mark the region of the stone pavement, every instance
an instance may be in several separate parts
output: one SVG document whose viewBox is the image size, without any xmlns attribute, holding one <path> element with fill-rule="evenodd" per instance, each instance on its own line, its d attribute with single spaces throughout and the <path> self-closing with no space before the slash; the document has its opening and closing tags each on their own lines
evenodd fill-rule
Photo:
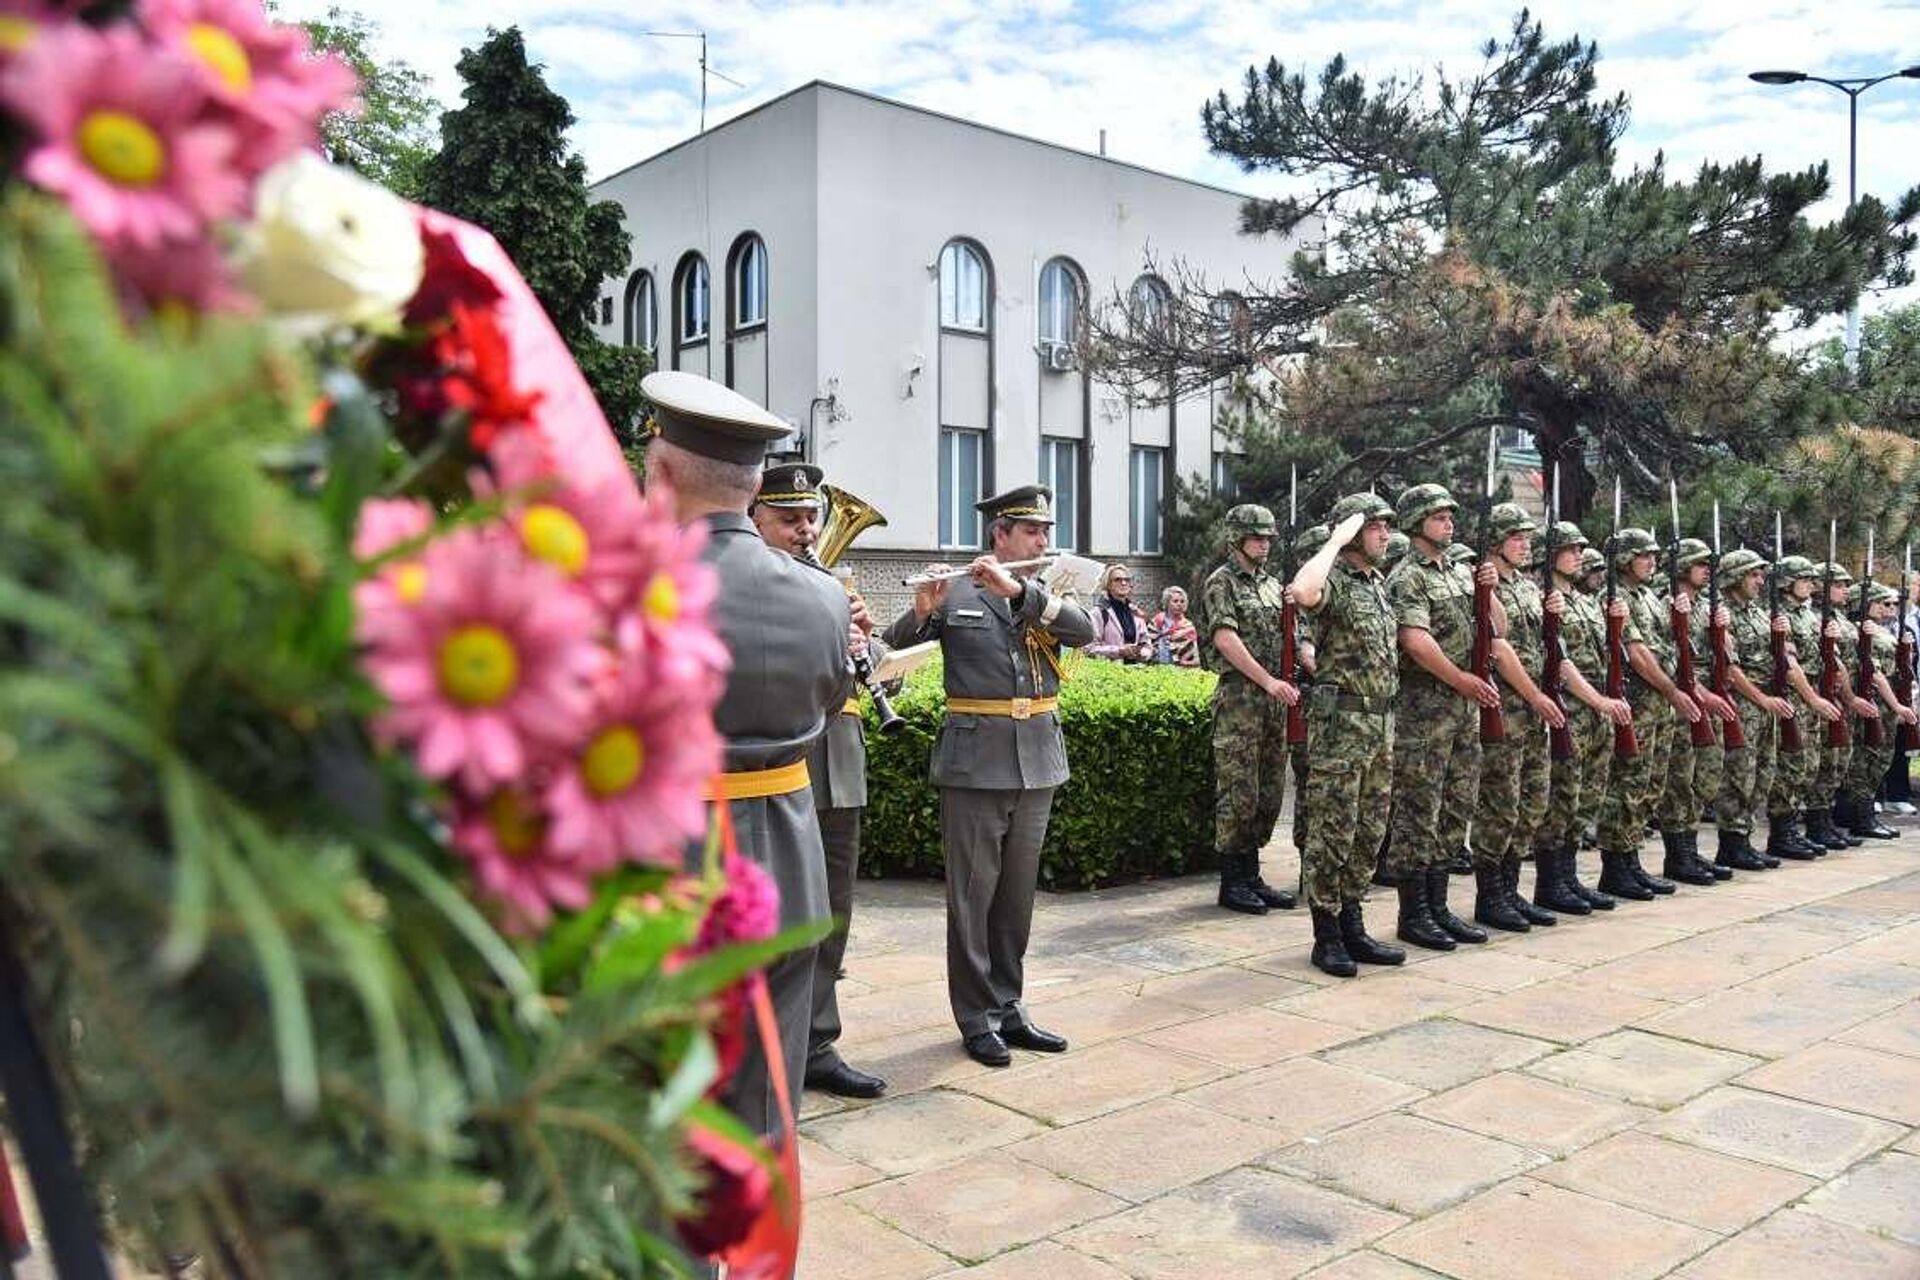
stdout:
<svg viewBox="0 0 1920 1280">
<path fill-rule="evenodd" d="M 925 1277 L 1182 1280 L 1209 1275 L 1365 1280 L 1743 1279 L 1764 1274 L 1920 1279 L 1920 828 L 1899 839 L 1588 917 L 1442 956 L 1412 949 L 1407 966 L 1336 981 L 1309 967 L 1305 909 L 1250 919 L 1216 909 L 1212 878 L 1195 877 L 1091 893 L 1039 897 L 1027 987 L 1036 1023 L 1072 1038 L 1065 1056 L 1016 1052 L 1012 1069 L 986 1070 L 963 1056 L 944 999 L 942 892 L 936 883 L 861 882 L 842 1001 L 848 1061 L 889 1078 L 889 1097 L 864 1105 L 808 1094 L 801 1133 L 807 1198 L 802 1280 L 920 1280 Z M 1391 935 L 1393 894 L 1376 890 L 1367 912 L 1376 934 Z M 1269 881 L 1292 883 L 1292 848 L 1276 842 L 1265 862 Z M 1454 904 L 1471 897 L 1471 880 L 1455 878 Z"/>
</svg>

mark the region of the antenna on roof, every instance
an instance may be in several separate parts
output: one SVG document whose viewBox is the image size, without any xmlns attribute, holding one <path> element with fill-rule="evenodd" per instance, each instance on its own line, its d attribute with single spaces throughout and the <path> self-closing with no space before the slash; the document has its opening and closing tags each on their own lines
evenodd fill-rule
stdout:
<svg viewBox="0 0 1920 1280">
<path fill-rule="evenodd" d="M 707 101 L 707 80 L 710 75 L 745 91 L 747 86 L 711 68 L 708 60 L 707 35 L 704 31 L 694 32 L 646 31 L 641 35 L 654 38 L 673 38 L 696 39 L 700 41 L 699 65 L 701 74 L 699 124 L 699 132 L 704 133 Z"/>
</svg>

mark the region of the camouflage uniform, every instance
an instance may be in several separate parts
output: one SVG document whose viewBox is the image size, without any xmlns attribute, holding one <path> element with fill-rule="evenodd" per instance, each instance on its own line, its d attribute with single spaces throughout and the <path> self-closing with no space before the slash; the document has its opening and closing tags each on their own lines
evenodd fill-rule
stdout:
<svg viewBox="0 0 1920 1280">
<path fill-rule="evenodd" d="M 1396 869 L 1403 874 L 1443 866 L 1463 840 L 1477 790 L 1481 754 L 1476 707 L 1401 653 L 1398 712 L 1399 750 L 1396 756 L 1391 840 Z M 1444 654 L 1463 670 L 1469 665 L 1473 628 L 1472 610 L 1473 584 L 1468 569 L 1448 563 L 1444 554 L 1431 560 L 1415 548 L 1386 580 L 1398 627 L 1429 631 Z M 1449 813 L 1444 799 L 1451 793 L 1458 803 Z"/>
<path fill-rule="evenodd" d="M 1777 741 L 1774 715 L 1745 699 L 1737 700 L 1746 747 L 1727 751 L 1721 788 L 1715 804 L 1715 820 L 1719 831 L 1744 835 L 1751 832 L 1754 808 L 1770 787 Z M 1730 616 L 1728 641 L 1731 658 L 1754 684 L 1765 689 L 1772 674 L 1771 617 L 1765 601 L 1755 599 L 1740 603 L 1728 601 Z M 1764 564 L 1756 552 L 1734 552 L 1724 558 L 1720 569 L 1722 589 Z"/>
<path fill-rule="evenodd" d="M 1809 805 L 1823 725 L 1810 705 L 1796 697 L 1796 721 L 1802 745 L 1799 751 L 1778 750 L 1768 806 L 1770 816 L 1794 819 Z M 1815 567 L 1804 556 L 1784 556 L 1779 566 L 1782 609 L 1790 628 L 1790 645 L 1802 670 L 1812 671 L 1818 655 L 1819 617 L 1810 600 L 1794 602 L 1788 592 L 1793 582 L 1815 578 Z"/>
<path fill-rule="evenodd" d="M 1841 707 L 1850 729 L 1848 742 L 1839 746 L 1823 745 L 1814 783 L 1814 795 L 1822 807 L 1833 807 L 1848 773 L 1854 746 L 1859 730 L 1859 719 L 1848 710 L 1849 689 L 1843 677 L 1840 691 Z M 1857 650 L 1857 627 L 1841 607 L 1833 607 L 1830 619 L 1837 625 L 1835 646 L 1839 664 L 1843 669 Z M 1828 572 L 1835 584 L 1851 583 L 1851 574 L 1839 565 L 1823 564 L 1821 592 L 1825 592 Z M 1816 626 L 1823 610 L 1816 606 Z M 1821 672 L 1822 680 L 1826 675 L 1823 665 Z"/>
<path fill-rule="evenodd" d="M 1856 815 L 1863 807 L 1869 819 L 1874 797 L 1890 769 L 1897 742 L 1899 723 L 1875 691 L 1867 696 L 1881 707 L 1881 743 L 1868 744 L 1864 720 L 1856 722 L 1857 736 L 1851 761 L 1841 787 Z M 1893 672 L 1896 660 L 1896 641 L 1887 623 L 1876 623 L 1877 632 L 1870 640 L 1874 671 L 1883 674 Z M 1872 587 L 1872 602 L 1898 604 L 1898 594 L 1880 584 L 1860 584 Z"/>
<path fill-rule="evenodd" d="M 1306 843 L 1306 794 L 1311 736 L 1311 719 L 1309 715 L 1305 740 L 1291 744 L 1288 759 L 1294 786 L 1292 838 L 1296 851 L 1303 851 Z M 1302 613 L 1298 625 L 1298 641 L 1301 646 L 1312 649 L 1315 656 L 1315 670 L 1310 673 L 1302 666 L 1299 684 L 1304 698 L 1317 678 L 1318 624 L 1312 617 Z M 1301 565 L 1324 545 L 1330 533 L 1328 526 L 1319 523 L 1302 532 L 1295 541 L 1294 562 Z"/>
<path fill-rule="evenodd" d="M 1529 853 L 1535 833 L 1545 821 L 1549 795 L 1548 745 L 1545 728 L 1517 692 L 1503 688 L 1502 711 L 1506 729 L 1502 742 L 1484 745 L 1477 801 L 1473 821 L 1473 858 L 1476 867 L 1496 867 Z M 1538 681 L 1544 668 L 1544 599 L 1538 582 L 1528 573 L 1513 570 L 1500 578 L 1495 591 L 1508 621 L 1505 637 L 1529 675 Z M 1519 531 L 1535 531 L 1534 522 L 1514 504 L 1502 504 L 1491 513 L 1492 536 L 1498 539 Z"/>
<path fill-rule="evenodd" d="M 1583 829 L 1583 819 L 1597 810 L 1611 748 L 1611 725 L 1584 704 L 1569 704 L 1568 711 L 1574 747 L 1572 759 L 1551 763 L 1549 806 L 1542 830 L 1543 842 L 1577 841 Z M 1567 605 L 1560 632 L 1565 659 L 1597 686 L 1605 670 L 1604 645 L 1604 621 L 1600 601 L 1579 591 L 1562 591 Z"/>
<path fill-rule="evenodd" d="M 1575 750 L 1579 763 L 1579 788 L 1569 804 L 1570 829 L 1565 833 L 1577 842 L 1597 827 L 1614 760 L 1612 723 L 1584 705 L 1576 710 Z M 1569 656 L 1597 688 L 1603 687 L 1608 663 L 1605 648 L 1606 623 L 1603 594 L 1596 593 L 1578 595 L 1583 604 L 1584 625 L 1592 635 L 1592 667 L 1587 666 L 1584 651 L 1577 652 L 1569 641 Z M 1598 548 L 1589 548 L 1582 560 L 1582 574 L 1589 577 L 1604 566 L 1604 555 Z M 1568 626 L 1566 634 L 1572 634 L 1574 627 Z"/>
<path fill-rule="evenodd" d="M 1720 745 L 1714 740 L 1695 747 L 1689 727 L 1676 724 L 1673 743 L 1662 783 L 1662 792 L 1655 811 L 1656 823 L 1665 835 L 1693 831 L 1717 790 L 1720 767 Z M 1689 596 L 1691 611 L 1687 619 L 1688 637 L 1697 680 L 1705 671 L 1708 658 L 1707 604 L 1704 592 Z M 1683 539 L 1679 545 L 1677 567 L 1681 575 L 1711 557 L 1711 549 L 1698 539 Z"/>
<path fill-rule="evenodd" d="M 1639 752 L 1630 760 L 1613 759 L 1598 819 L 1598 842 L 1602 852 L 1623 853 L 1638 850 L 1650 805 L 1656 794 L 1656 762 L 1664 766 L 1672 711 L 1662 695 L 1628 671 L 1627 696 L 1632 707 Z M 1622 586 L 1617 593 L 1628 605 L 1622 644 L 1646 644 L 1663 670 L 1671 670 L 1675 656 L 1666 630 L 1663 605 L 1650 586 Z M 1651 535 L 1639 530 L 1623 530 L 1618 537 L 1622 558 L 1634 554 L 1625 548 L 1642 545 L 1628 536 L 1637 534 L 1650 549 L 1653 543 Z"/>
<path fill-rule="evenodd" d="M 1201 614 L 1207 665 L 1220 676 L 1212 700 L 1215 779 L 1214 836 L 1222 867 L 1221 905 L 1256 913 L 1272 906 L 1294 906 L 1292 896 L 1266 886 L 1259 876 L 1259 852 L 1271 837 L 1284 803 L 1287 776 L 1286 705 L 1255 685 L 1221 654 L 1211 639 L 1217 630 L 1234 630 L 1255 662 L 1270 674 L 1281 670 L 1283 583 L 1262 568 L 1244 565 L 1234 550 L 1206 579 L 1201 589 Z M 1233 549 L 1249 536 L 1275 536 L 1273 517 L 1265 508 L 1245 503 L 1230 510 L 1227 521 Z"/>
</svg>

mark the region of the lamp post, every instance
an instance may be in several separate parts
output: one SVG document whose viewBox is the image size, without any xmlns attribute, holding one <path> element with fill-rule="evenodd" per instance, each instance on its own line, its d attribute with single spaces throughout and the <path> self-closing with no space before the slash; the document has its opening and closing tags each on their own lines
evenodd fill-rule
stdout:
<svg viewBox="0 0 1920 1280">
<path fill-rule="evenodd" d="M 1849 101 L 1849 181 L 1848 210 L 1852 210 L 1857 197 L 1857 108 L 1860 95 L 1877 85 L 1896 78 L 1920 79 L 1920 65 L 1912 65 L 1899 70 L 1871 77 L 1846 77 L 1832 78 L 1791 70 L 1767 70 L 1750 73 L 1748 78 L 1763 85 L 1780 86 L 1809 82 L 1827 85 L 1845 93 Z M 1845 343 L 1846 363 L 1850 374 L 1857 374 L 1859 337 L 1859 316 L 1857 299 L 1847 315 Z"/>
</svg>

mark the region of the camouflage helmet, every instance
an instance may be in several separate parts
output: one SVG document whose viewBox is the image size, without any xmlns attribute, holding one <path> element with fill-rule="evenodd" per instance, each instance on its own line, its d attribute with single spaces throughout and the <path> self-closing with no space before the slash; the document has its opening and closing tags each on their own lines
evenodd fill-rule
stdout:
<svg viewBox="0 0 1920 1280">
<path fill-rule="evenodd" d="M 1226 513 L 1225 524 L 1229 537 L 1236 542 L 1248 537 L 1275 537 L 1277 533 L 1274 515 L 1268 508 L 1257 504 L 1246 503 L 1235 506 Z"/>
<path fill-rule="evenodd" d="M 1606 561 L 1604 554 L 1599 548 L 1588 546 L 1583 552 L 1580 563 L 1580 576 L 1584 578 L 1605 569 Z"/>
<path fill-rule="evenodd" d="M 1619 530 L 1613 537 L 1612 555 L 1616 563 L 1622 563 L 1642 554 L 1657 553 L 1659 546 L 1653 534 L 1646 529 L 1627 527 Z"/>
<path fill-rule="evenodd" d="M 1445 554 L 1449 563 L 1457 565 L 1473 564 L 1477 559 L 1477 554 L 1471 546 L 1465 543 L 1453 542 L 1448 545 Z"/>
<path fill-rule="evenodd" d="M 1878 604 L 1898 605 L 1900 598 L 1898 591 L 1892 587 L 1882 583 L 1873 583 L 1871 601 Z"/>
<path fill-rule="evenodd" d="M 1825 562 L 1818 566 L 1819 573 L 1823 578 L 1829 576 L 1834 584 L 1849 585 L 1855 580 L 1845 565 L 1835 562 Z"/>
<path fill-rule="evenodd" d="M 1443 485 L 1432 483 L 1422 483 L 1410 487 L 1402 493 L 1396 506 L 1399 524 L 1402 530 L 1410 532 L 1417 530 L 1427 517 L 1444 510 L 1457 510 L 1458 504 Z"/>
<path fill-rule="evenodd" d="M 1551 540 L 1556 551 L 1571 547 L 1587 548 L 1590 544 L 1588 537 L 1577 523 L 1565 519 L 1552 524 L 1550 532 Z"/>
<path fill-rule="evenodd" d="M 1676 566 L 1683 570 L 1708 561 L 1712 556 L 1711 548 L 1702 540 L 1695 538 L 1684 538 L 1679 542 Z"/>
<path fill-rule="evenodd" d="M 1296 555 L 1302 558 L 1310 557 L 1322 548 L 1330 536 L 1331 530 L 1326 523 L 1312 525 L 1300 533 L 1296 539 L 1294 547 Z"/>
<path fill-rule="evenodd" d="M 1372 492 L 1359 492 L 1343 496 L 1335 503 L 1328 516 L 1329 531 L 1351 515 L 1359 513 L 1368 521 L 1379 519 L 1391 521 L 1395 518 L 1395 510 L 1385 499 Z"/>
<path fill-rule="evenodd" d="M 1818 566 L 1806 557 L 1795 554 L 1783 556 L 1777 563 L 1777 575 L 1783 589 L 1794 581 L 1815 579 L 1819 576 Z"/>
<path fill-rule="evenodd" d="M 1741 548 L 1725 554 L 1721 559 L 1718 569 L 1720 583 L 1725 584 L 1738 581 L 1751 572 L 1766 568 L 1768 563 L 1760 553 L 1748 548 Z"/>
<path fill-rule="evenodd" d="M 1411 544 L 1409 537 L 1403 532 L 1395 530 L 1390 533 L 1387 546 L 1381 558 L 1381 564 L 1386 567 L 1390 567 L 1404 558 L 1410 550 Z"/>
<path fill-rule="evenodd" d="M 1519 532 L 1533 533 L 1537 531 L 1539 526 L 1530 513 L 1516 503 L 1507 502 L 1493 506 L 1488 515 L 1488 532 L 1493 539 L 1500 540 Z"/>
</svg>

